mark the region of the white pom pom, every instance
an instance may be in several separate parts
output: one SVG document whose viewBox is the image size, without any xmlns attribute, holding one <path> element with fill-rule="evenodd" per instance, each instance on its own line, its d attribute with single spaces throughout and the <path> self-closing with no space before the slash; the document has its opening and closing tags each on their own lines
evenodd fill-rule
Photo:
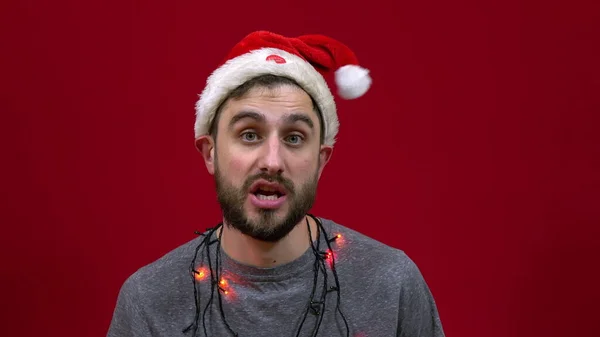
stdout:
<svg viewBox="0 0 600 337">
<path fill-rule="evenodd" d="M 335 75 L 335 80 L 339 95 L 345 99 L 355 99 L 365 94 L 371 86 L 372 80 L 367 69 L 361 67 L 356 65 L 346 65 L 336 70 Z"/>
</svg>

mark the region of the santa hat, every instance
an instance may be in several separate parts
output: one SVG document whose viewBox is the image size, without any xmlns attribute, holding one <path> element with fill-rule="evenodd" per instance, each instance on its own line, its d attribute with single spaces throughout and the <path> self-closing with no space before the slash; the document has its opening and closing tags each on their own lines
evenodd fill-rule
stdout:
<svg viewBox="0 0 600 337">
<path fill-rule="evenodd" d="M 359 66 L 355 54 L 345 45 L 329 37 L 321 35 L 307 35 L 291 38 L 265 31 L 257 31 L 248 35 L 234 46 L 223 63 L 209 76 L 205 88 L 196 104 L 195 138 L 208 134 L 217 109 L 223 102 L 230 92 L 254 77 L 269 74 L 290 78 L 297 82 L 315 101 L 322 115 L 324 126 L 324 144 L 333 145 L 339 129 L 339 124 L 334 99 L 323 76 L 334 72 L 338 95 L 343 99 L 356 99 L 368 91 L 372 81 L 367 70 Z"/>
</svg>

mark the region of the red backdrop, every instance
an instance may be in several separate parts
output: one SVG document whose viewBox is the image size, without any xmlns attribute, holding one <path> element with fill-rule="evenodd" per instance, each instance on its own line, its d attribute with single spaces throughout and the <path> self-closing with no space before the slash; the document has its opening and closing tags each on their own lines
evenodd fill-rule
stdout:
<svg viewBox="0 0 600 337">
<path fill-rule="evenodd" d="M 342 129 L 332 161 L 324 171 L 315 212 L 405 251 L 419 264 L 436 298 L 448 336 L 568 336 L 596 334 L 599 296 L 600 146 L 595 115 L 600 109 L 598 5 L 572 1 L 382 1 L 343 6 L 322 1 L 281 2 L 133 1 L 23 1 L 4 1 L 1 6 L 2 48 L 1 76 L 2 146 L 2 336 L 105 336 L 121 283 L 138 268 L 194 237 L 193 231 L 217 224 L 220 215 L 212 181 L 193 145 L 194 104 L 207 76 L 232 45 L 253 29 L 266 29 L 289 35 L 323 32 L 349 44 L 372 72 L 374 87 L 364 98 L 350 102 L 338 101 Z"/>
</svg>

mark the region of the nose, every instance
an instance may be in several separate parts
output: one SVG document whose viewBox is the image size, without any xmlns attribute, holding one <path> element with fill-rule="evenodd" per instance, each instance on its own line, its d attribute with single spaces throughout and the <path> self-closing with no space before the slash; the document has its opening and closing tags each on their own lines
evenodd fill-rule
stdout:
<svg viewBox="0 0 600 337">
<path fill-rule="evenodd" d="M 277 136 L 272 136 L 263 143 L 263 150 L 260 155 L 259 162 L 259 167 L 262 172 L 271 175 L 281 174 L 283 171 L 283 166 L 282 149 L 281 145 Z"/>
</svg>

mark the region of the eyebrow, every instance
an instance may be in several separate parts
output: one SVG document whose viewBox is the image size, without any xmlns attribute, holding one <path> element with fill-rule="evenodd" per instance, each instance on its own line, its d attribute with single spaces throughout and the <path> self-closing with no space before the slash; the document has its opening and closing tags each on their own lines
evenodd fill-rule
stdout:
<svg viewBox="0 0 600 337">
<path fill-rule="evenodd" d="M 231 128 L 238 122 L 243 119 L 248 118 L 252 119 L 258 122 L 264 122 L 265 120 L 265 116 L 259 113 L 251 111 L 243 111 L 233 116 L 229 123 L 229 128 Z"/>
<path fill-rule="evenodd" d="M 304 114 L 297 113 L 293 113 L 288 115 L 284 118 L 285 123 L 288 124 L 293 124 L 297 122 L 303 122 L 308 125 L 311 129 L 314 129 L 314 125 L 312 120 L 307 116 Z"/>
<path fill-rule="evenodd" d="M 265 122 L 266 119 L 264 115 L 260 113 L 252 111 L 242 111 L 231 118 L 229 124 L 229 128 L 231 128 L 238 122 L 243 119 L 249 118 L 254 120 L 257 122 Z M 309 117 L 304 114 L 298 113 L 293 113 L 285 116 L 283 121 L 287 124 L 293 124 L 297 122 L 303 122 L 308 125 L 312 129 L 314 129 L 314 123 Z"/>
</svg>

